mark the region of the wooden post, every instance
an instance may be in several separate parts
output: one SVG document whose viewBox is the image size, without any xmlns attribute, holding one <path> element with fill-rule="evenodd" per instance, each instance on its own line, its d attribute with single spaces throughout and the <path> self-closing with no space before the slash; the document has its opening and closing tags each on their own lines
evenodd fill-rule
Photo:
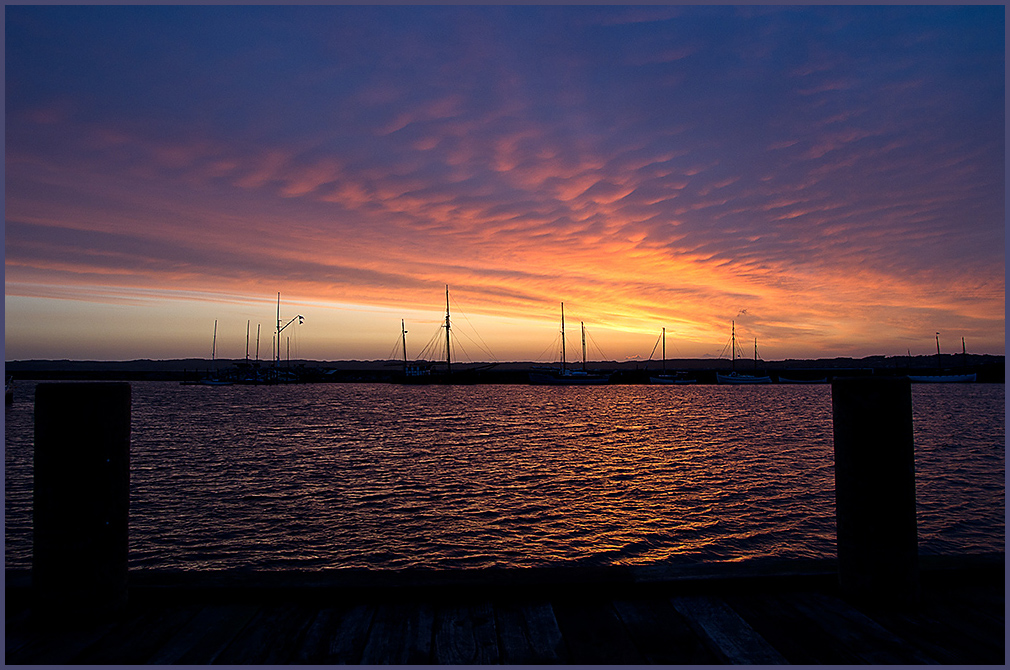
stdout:
<svg viewBox="0 0 1010 670">
<path fill-rule="evenodd" d="M 112 613 L 124 607 L 127 597 L 127 581 L 131 388 L 128 383 L 42 383 L 36 387 L 35 414 L 33 553 L 32 574 L 37 613 L 54 617 Z"/>
<path fill-rule="evenodd" d="M 910 381 L 906 378 L 841 378 L 832 381 L 832 400 L 835 468 L 837 544 L 839 582 L 843 595 L 856 600 L 884 602 L 916 601 L 919 594 L 918 555 Z"/>
</svg>

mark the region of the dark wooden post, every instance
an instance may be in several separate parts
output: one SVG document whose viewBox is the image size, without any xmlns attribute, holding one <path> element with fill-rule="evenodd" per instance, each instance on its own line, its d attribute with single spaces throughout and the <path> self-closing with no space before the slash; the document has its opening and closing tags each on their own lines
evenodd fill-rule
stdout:
<svg viewBox="0 0 1010 670">
<path fill-rule="evenodd" d="M 36 387 L 35 414 L 33 554 L 32 575 L 38 613 L 52 616 L 111 613 L 126 605 L 127 580 L 131 387 L 126 383 L 43 383 Z"/>
<path fill-rule="evenodd" d="M 839 582 L 843 595 L 858 600 L 885 602 L 915 601 L 919 594 L 914 462 L 910 381 L 904 378 L 842 378 L 832 381 L 832 398 L 835 468 L 837 544 Z"/>
</svg>

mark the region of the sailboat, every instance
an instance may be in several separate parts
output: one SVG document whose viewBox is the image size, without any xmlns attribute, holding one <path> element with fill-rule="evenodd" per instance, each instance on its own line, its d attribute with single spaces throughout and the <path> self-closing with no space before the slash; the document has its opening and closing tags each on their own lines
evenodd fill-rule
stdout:
<svg viewBox="0 0 1010 670">
<path fill-rule="evenodd" d="M 732 371 L 727 374 L 717 373 L 717 382 L 720 384 L 768 384 L 772 381 L 769 376 L 745 375 L 738 373 L 735 368 L 736 354 L 735 331 L 735 320 L 732 323 Z M 754 351 L 755 369 L 757 365 L 757 340 L 755 339 Z"/>
<path fill-rule="evenodd" d="M 976 381 L 976 373 L 965 373 L 963 374 L 912 375 L 907 375 L 910 381 L 918 383 L 968 383 Z M 937 331 L 936 335 L 938 371 L 942 369 L 940 364 L 941 358 L 939 340 Z M 962 338 L 962 351 L 963 361 L 966 361 L 966 351 L 964 338 Z"/>
<path fill-rule="evenodd" d="M 562 301 L 561 306 L 561 333 L 562 347 L 561 366 L 560 370 L 553 370 L 529 372 L 530 384 L 543 385 L 596 385 L 609 383 L 611 375 L 589 373 L 586 369 L 586 343 L 584 322 L 582 322 L 582 347 L 583 359 L 582 370 L 570 370 L 566 366 L 564 312 Z"/>
<path fill-rule="evenodd" d="M 216 341 L 218 321 L 214 320 L 214 329 L 212 343 L 211 363 L 212 371 L 209 376 L 193 381 L 186 380 L 179 383 L 182 385 L 228 386 L 234 383 L 230 380 L 222 379 L 216 365 Z"/>
<path fill-rule="evenodd" d="M 420 364 L 409 364 L 406 351 L 406 335 L 408 331 L 405 328 L 405 324 L 403 319 L 401 319 L 401 329 L 403 356 L 403 369 L 404 383 L 410 383 L 414 384 L 423 383 L 428 383 L 432 381 L 432 372 L 430 366 L 424 366 Z"/>
<path fill-rule="evenodd" d="M 666 360 L 665 337 L 665 326 L 662 330 L 662 373 L 656 376 L 650 376 L 650 384 L 692 384 L 697 383 L 695 379 L 688 377 L 686 372 L 678 372 L 673 375 L 666 374 Z"/>
</svg>

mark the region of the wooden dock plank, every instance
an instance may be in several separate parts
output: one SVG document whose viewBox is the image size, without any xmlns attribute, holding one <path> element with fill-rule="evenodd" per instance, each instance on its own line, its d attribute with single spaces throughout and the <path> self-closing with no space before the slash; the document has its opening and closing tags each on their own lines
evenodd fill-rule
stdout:
<svg viewBox="0 0 1010 670">
<path fill-rule="evenodd" d="M 858 658 L 860 663 L 879 664 L 937 664 L 937 660 L 920 651 L 913 649 L 893 633 L 842 599 L 817 593 L 798 593 L 792 595 L 789 600 L 797 609 L 831 635 L 834 640 Z"/>
<path fill-rule="evenodd" d="M 710 647 L 724 662 L 732 664 L 787 664 L 786 659 L 720 598 L 706 596 L 678 596 L 671 599 L 674 608 L 686 618 L 693 629 L 709 643 Z"/>
<path fill-rule="evenodd" d="M 578 664 L 641 664 L 645 662 L 645 658 L 635 645 L 623 623 L 609 600 L 581 598 L 554 599 L 552 607 L 569 655 L 570 662 Z"/>
<path fill-rule="evenodd" d="M 613 601 L 615 609 L 626 627 L 634 643 L 650 664 L 679 665 L 717 664 L 720 660 L 702 642 L 690 627 L 687 621 L 673 606 L 667 598 L 648 598 L 650 599 L 618 600 Z"/>
<path fill-rule="evenodd" d="M 521 603 L 513 601 L 498 602 L 495 607 L 496 627 L 498 633 L 501 662 L 510 665 L 545 664 L 567 663 L 568 654 L 551 605 L 546 601 L 536 601 Z"/>
<path fill-rule="evenodd" d="M 76 658 L 90 646 L 97 642 L 115 627 L 115 622 L 108 622 L 80 622 L 73 628 L 56 628 L 43 625 L 35 625 L 26 642 L 13 653 L 5 656 L 5 664 L 24 664 L 63 665 L 74 663 Z"/>
<path fill-rule="evenodd" d="M 110 632 L 83 652 L 74 662 L 84 664 L 102 665 L 119 664 L 144 664 L 174 635 L 178 632 L 199 613 L 202 607 L 195 605 L 184 605 L 162 606 L 147 604 L 138 606 L 131 603 L 127 614 Z"/>
<path fill-rule="evenodd" d="M 944 663 L 1003 664 L 1005 651 L 1004 598 L 994 596 L 991 591 L 975 593 L 961 591 L 929 594 L 912 612 L 881 610 L 868 611 L 869 616 L 906 640 L 910 640 L 927 655 Z"/>
<path fill-rule="evenodd" d="M 422 602 L 409 602 L 407 603 L 385 603 L 377 607 L 361 660 L 362 664 L 430 664 L 434 619 L 434 610 L 432 606 Z"/>
<path fill-rule="evenodd" d="M 240 632 L 215 660 L 215 663 L 234 665 L 259 664 L 281 665 L 296 657 L 302 639 L 317 610 L 298 604 L 265 605 Z"/>
<path fill-rule="evenodd" d="M 15 654 L 29 642 L 33 634 L 31 622 L 31 610 L 26 606 L 13 606 L 8 600 L 5 610 L 5 658 L 9 658 Z"/>
<path fill-rule="evenodd" d="M 326 665 L 358 663 L 362 657 L 367 640 L 375 608 L 371 605 L 355 604 L 342 607 L 329 607 L 321 609 L 310 623 L 295 658 L 295 662 Z"/>
<path fill-rule="evenodd" d="M 439 607 L 436 611 L 434 626 L 434 662 L 440 664 L 465 665 L 476 664 L 498 664 L 499 657 L 494 613 L 490 601 L 469 605 L 455 605 Z"/>
<path fill-rule="evenodd" d="M 149 664 L 211 664 L 258 611 L 258 607 L 254 605 L 238 604 L 206 605 L 180 630 L 168 640 L 149 660 Z"/>
<path fill-rule="evenodd" d="M 802 613 L 784 603 L 787 596 L 764 594 L 735 594 L 724 596 L 725 600 L 743 619 L 790 663 L 800 665 L 850 665 L 859 663 L 860 659 L 845 648 L 835 643 L 831 634 L 823 629 Z"/>
</svg>

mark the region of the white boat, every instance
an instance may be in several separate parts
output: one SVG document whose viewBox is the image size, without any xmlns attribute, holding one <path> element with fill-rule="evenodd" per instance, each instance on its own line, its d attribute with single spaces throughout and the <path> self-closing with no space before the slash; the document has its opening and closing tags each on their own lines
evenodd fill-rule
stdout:
<svg viewBox="0 0 1010 670">
<path fill-rule="evenodd" d="M 976 381 L 976 373 L 970 373 L 967 374 L 931 375 L 908 375 L 908 379 L 917 383 L 968 383 Z"/>
<path fill-rule="evenodd" d="M 772 381 L 770 377 L 766 375 L 746 375 L 739 373 L 735 370 L 736 351 L 735 334 L 735 321 L 733 321 L 731 338 L 732 342 L 732 361 L 733 371 L 728 374 L 716 373 L 717 383 L 722 384 L 738 385 L 743 384 L 770 384 Z M 754 351 L 755 369 L 757 365 L 757 341 L 755 338 Z"/>
<path fill-rule="evenodd" d="M 734 371 L 727 374 L 717 373 L 717 382 L 720 384 L 770 384 L 772 381 L 770 377 L 766 375 L 762 376 L 744 375 Z"/>
<path fill-rule="evenodd" d="M 609 383 L 610 379 L 610 375 L 593 374 L 588 372 L 567 370 L 554 370 L 556 371 L 534 372 L 530 372 L 529 377 L 530 383 L 538 385 L 596 385 Z"/>
<path fill-rule="evenodd" d="M 582 336 L 583 370 L 571 370 L 566 368 L 566 357 L 563 301 L 561 307 L 561 336 L 562 348 L 560 369 L 551 369 L 529 373 L 530 384 L 543 385 L 598 385 L 610 383 L 611 374 L 592 373 L 586 370 L 586 344 L 584 322 L 582 326 Z"/>
<path fill-rule="evenodd" d="M 908 375 L 908 379 L 916 383 L 970 383 L 976 381 L 976 373 L 964 373 L 958 374 L 954 374 L 920 375 Z M 941 356 L 939 338 L 939 332 L 936 333 L 937 356 L 937 369 L 939 370 L 941 366 Z M 962 338 L 962 355 L 966 363 L 966 348 L 964 338 Z"/>
</svg>

